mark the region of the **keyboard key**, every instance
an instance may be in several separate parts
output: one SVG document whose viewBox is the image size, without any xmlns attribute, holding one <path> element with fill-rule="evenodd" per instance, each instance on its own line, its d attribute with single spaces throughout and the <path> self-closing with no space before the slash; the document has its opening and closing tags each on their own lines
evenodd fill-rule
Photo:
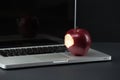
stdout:
<svg viewBox="0 0 120 80">
<path fill-rule="evenodd" d="M 39 46 L 40 47 L 34 47 L 20 48 L 14 48 L 8 49 L 0 50 L 0 54 L 5 57 L 14 56 L 16 56 L 29 55 L 41 54 L 46 53 L 51 53 L 64 52 L 67 50 L 65 46 L 47 46 L 43 47 Z"/>
</svg>

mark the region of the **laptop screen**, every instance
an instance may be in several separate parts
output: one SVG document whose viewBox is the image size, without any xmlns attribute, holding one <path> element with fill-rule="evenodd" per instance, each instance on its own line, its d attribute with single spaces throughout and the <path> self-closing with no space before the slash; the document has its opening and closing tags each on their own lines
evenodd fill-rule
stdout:
<svg viewBox="0 0 120 80">
<path fill-rule="evenodd" d="M 21 46 L 21 44 L 25 44 L 23 46 L 29 45 L 29 43 L 32 47 L 32 45 L 36 45 L 36 42 L 43 40 L 41 43 L 45 45 L 47 45 L 49 41 L 44 40 L 45 36 L 48 38 L 51 36 L 57 37 L 63 39 L 65 34 L 67 30 L 73 27 L 73 9 L 74 1 L 72 0 L 29 0 L 31 1 L 23 0 L 1 0 L 0 3 L 0 47 L 8 47 L 9 44 L 12 45 L 16 46 L 17 45 Z M 57 44 L 56 42 L 55 44 Z M 44 42 L 45 41 L 47 42 Z M 32 44 L 33 43 L 35 44 Z"/>
</svg>

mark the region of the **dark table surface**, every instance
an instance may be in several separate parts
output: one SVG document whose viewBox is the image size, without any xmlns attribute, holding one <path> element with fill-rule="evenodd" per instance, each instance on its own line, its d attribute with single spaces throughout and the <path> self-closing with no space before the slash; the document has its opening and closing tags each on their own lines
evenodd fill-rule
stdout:
<svg viewBox="0 0 120 80">
<path fill-rule="evenodd" d="M 100 51 L 104 52 L 110 55 L 112 55 L 112 61 L 106 62 L 87 63 L 81 64 L 75 64 L 65 65 L 49 66 L 40 67 L 28 68 L 20 69 L 6 70 L 0 69 L 0 80 L 120 80 L 120 43 L 94 43 L 92 44 L 92 48 L 93 48 Z"/>
</svg>

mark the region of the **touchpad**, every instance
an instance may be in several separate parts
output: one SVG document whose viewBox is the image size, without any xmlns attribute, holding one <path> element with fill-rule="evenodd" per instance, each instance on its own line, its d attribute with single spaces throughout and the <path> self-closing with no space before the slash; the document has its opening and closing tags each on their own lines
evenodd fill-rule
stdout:
<svg viewBox="0 0 120 80">
<path fill-rule="evenodd" d="M 69 57 L 66 55 L 62 53 L 53 53 L 51 54 L 43 54 L 35 56 L 35 57 L 41 59 L 39 60 L 43 62 L 56 61 L 62 61 L 66 60 L 64 61 L 68 60 Z"/>
</svg>

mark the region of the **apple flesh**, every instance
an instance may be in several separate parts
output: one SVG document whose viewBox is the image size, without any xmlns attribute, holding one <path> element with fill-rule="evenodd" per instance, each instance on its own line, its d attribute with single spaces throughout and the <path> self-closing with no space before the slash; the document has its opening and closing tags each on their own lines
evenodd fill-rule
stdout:
<svg viewBox="0 0 120 80">
<path fill-rule="evenodd" d="M 86 55 L 91 45 L 91 39 L 90 35 L 88 31 L 84 29 L 76 28 L 77 29 L 72 29 L 68 30 L 64 38 L 64 43 L 68 50 L 69 52 L 70 50 L 71 54 L 75 55 L 76 56 L 82 56 Z"/>
</svg>

